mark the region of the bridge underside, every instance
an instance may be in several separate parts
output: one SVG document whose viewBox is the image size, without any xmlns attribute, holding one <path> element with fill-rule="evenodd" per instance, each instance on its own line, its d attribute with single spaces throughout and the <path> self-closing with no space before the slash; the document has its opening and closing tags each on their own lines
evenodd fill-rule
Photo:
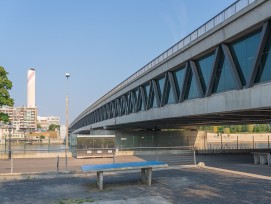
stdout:
<svg viewBox="0 0 271 204">
<path fill-rule="evenodd" d="M 133 123 L 110 126 L 103 127 L 109 129 L 117 129 L 121 128 L 121 129 L 125 128 L 130 129 L 174 129 L 176 128 L 191 129 L 195 128 L 199 126 L 212 125 L 225 125 L 246 124 L 250 124 L 271 123 L 271 108 L 267 109 L 251 110 L 243 111 L 239 111 L 227 113 L 228 112 L 221 113 L 217 113 L 202 115 L 197 115 L 178 118 L 168 118 L 157 120 L 148 121 Z"/>
<path fill-rule="evenodd" d="M 218 113 L 197 115 L 181 117 L 170 118 L 166 118 L 155 120 L 148 120 L 140 122 L 121 124 L 116 124 L 94 127 L 87 126 L 78 130 L 77 129 L 77 133 L 81 133 L 88 134 L 92 128 L 93 130 L 98 129 L 105 129 L 109 130 L 120 129 L 133 130 L 131 129 L 138 130 L 142 129 L 148 130 L 171 129 L 196 129 L 200 126 L 215 125 L 225 125 L 254 124 L 267 123 L 271 123 L 271 108 L 264 108 L 262 109 L 258 109 L 238 111 L 228 112 L 222 112 Z"/>
</svg>

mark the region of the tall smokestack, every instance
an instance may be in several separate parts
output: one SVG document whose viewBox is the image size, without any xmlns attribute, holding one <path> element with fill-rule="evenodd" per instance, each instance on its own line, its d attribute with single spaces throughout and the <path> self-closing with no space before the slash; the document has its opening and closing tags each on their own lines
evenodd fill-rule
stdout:
<svg viewBox="0 0 271 204">
<path fill-rule="evenodd" d="M 35 108 L 36 104 L 35 103 L 35 69 L 30 69 L 29 71 L 28 69 L 27 80 L 27 107 Z"/>
</svg>

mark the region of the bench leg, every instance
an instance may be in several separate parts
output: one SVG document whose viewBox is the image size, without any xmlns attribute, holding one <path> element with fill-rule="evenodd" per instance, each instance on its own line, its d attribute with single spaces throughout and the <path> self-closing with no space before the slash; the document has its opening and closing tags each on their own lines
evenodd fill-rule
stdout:
<svg viewBox="0 0 271 204">
<path fill-rule="evenodd" d="M 143 183 L 147 182 L 146 181 L 146 171 L 145 170 L 147 169 L 143 168 L 141 170 L 141 178 Z"/>
<path fill-rule="evenodd" d="M 152 176 L 152 168 L 148 168 L 147 171 L 147 183 L 150 187 L 151 186 Z"/>
<path fill-rule="evenodd" d="M 141 174 L 142 182 L 148 184 L 150 186 L 151 186 L 152 174 L 152 168 L 142 168 L 141 170 Z"/>
<path fill-rule="evenodd" d="M 97 174 L 97 184 L 100 190 L 103 190 L 103 172 L 102 171 L 98 171 Z"/>
</svg>

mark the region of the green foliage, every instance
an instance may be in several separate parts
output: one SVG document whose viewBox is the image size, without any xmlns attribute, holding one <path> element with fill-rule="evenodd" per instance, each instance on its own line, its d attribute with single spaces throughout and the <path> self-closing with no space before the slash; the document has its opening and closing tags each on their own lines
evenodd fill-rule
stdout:
<svg viewBox="0 0 271 204">
<path fill-rule="evenodd" d="M 55 131 L 55 129 L 59 130 L 60 129 L 60 125 L 52 124 L 50 124 L 49 127 L 49 131 Z"/>
<path fill-rule="evenodd" d="M 253 129 L 253 125 L 248 125 L 247 127 L 247 131 L 250 133 L 252 133 L 254 128 Z"/>
<path fill-rule="evenodd" d="M 253 133 L 251 132 L 262 133 L 271 132 L 271 124 L 245 124 L 247 125 L 242 125 L 218 126 L 205 126 L 199 127 L 199 130 L 203 130 L 208 132 L 219 133 L 223 133 L 227 134 L 234 133 Z"/>
<path fill-rule="evenodd" d="M 223 131 L 224 133 L 225 134 L 229 134 L 230 132 L 230 128 L 226 127 L 226 129 L 225 127 Z"/>
<path fill-rule="evenodd" d="M 10 97 L 9 90 L 11 90 L 12 86 L 12 82 L 9 80 L 7 76 L 8 74 L 4 68 L 0 66 L 0 107 L 5 106 L 13 106 L 14 104 L 14 100 Z M 2 121 L 6 123 L 9 121 L 9 118 L 7 114 L 1 113 L 0 114 L 0 121 Z"/>
<path fill-rule="evenodd" d="M 40 139 L 45 139 L 45 137 L 46 136 L 42 135 L 41 134 Z"/>
<path fill-rule="evenodd" d="M 4 121 L 2 122 L 7 123 L 9 122 L 9 116 L 7 114 L 3 113 L 0 112 L 0 121 Z"/>
</svg>

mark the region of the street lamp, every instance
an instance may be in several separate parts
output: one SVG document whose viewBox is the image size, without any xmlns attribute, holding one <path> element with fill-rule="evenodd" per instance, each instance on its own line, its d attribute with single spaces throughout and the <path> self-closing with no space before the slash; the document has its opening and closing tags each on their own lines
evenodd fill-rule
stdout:
<svg viewBox="0 0 271 204">
<path fill-rule="evenodd" d="M 9 143 L 8 150 L 9 150 L 8 154 L 8 158 L 11 159 L 11 132 L 13 128 L 12 124 L 10 121 L 8 125 L 9 137 Z"/>
<path fill-rule="evenodd" d="M 70 76 L 69 72 L 68 74 L 67 72 L 65 75 L 67 79 L 67 85 L 66 90 L 67 88 L 66 93 L 66 154 L 68 149 L 69 148 L 68 145 L 68 105 L 69 101 L 68 90 L 68 79 Z"/>
</svg>

